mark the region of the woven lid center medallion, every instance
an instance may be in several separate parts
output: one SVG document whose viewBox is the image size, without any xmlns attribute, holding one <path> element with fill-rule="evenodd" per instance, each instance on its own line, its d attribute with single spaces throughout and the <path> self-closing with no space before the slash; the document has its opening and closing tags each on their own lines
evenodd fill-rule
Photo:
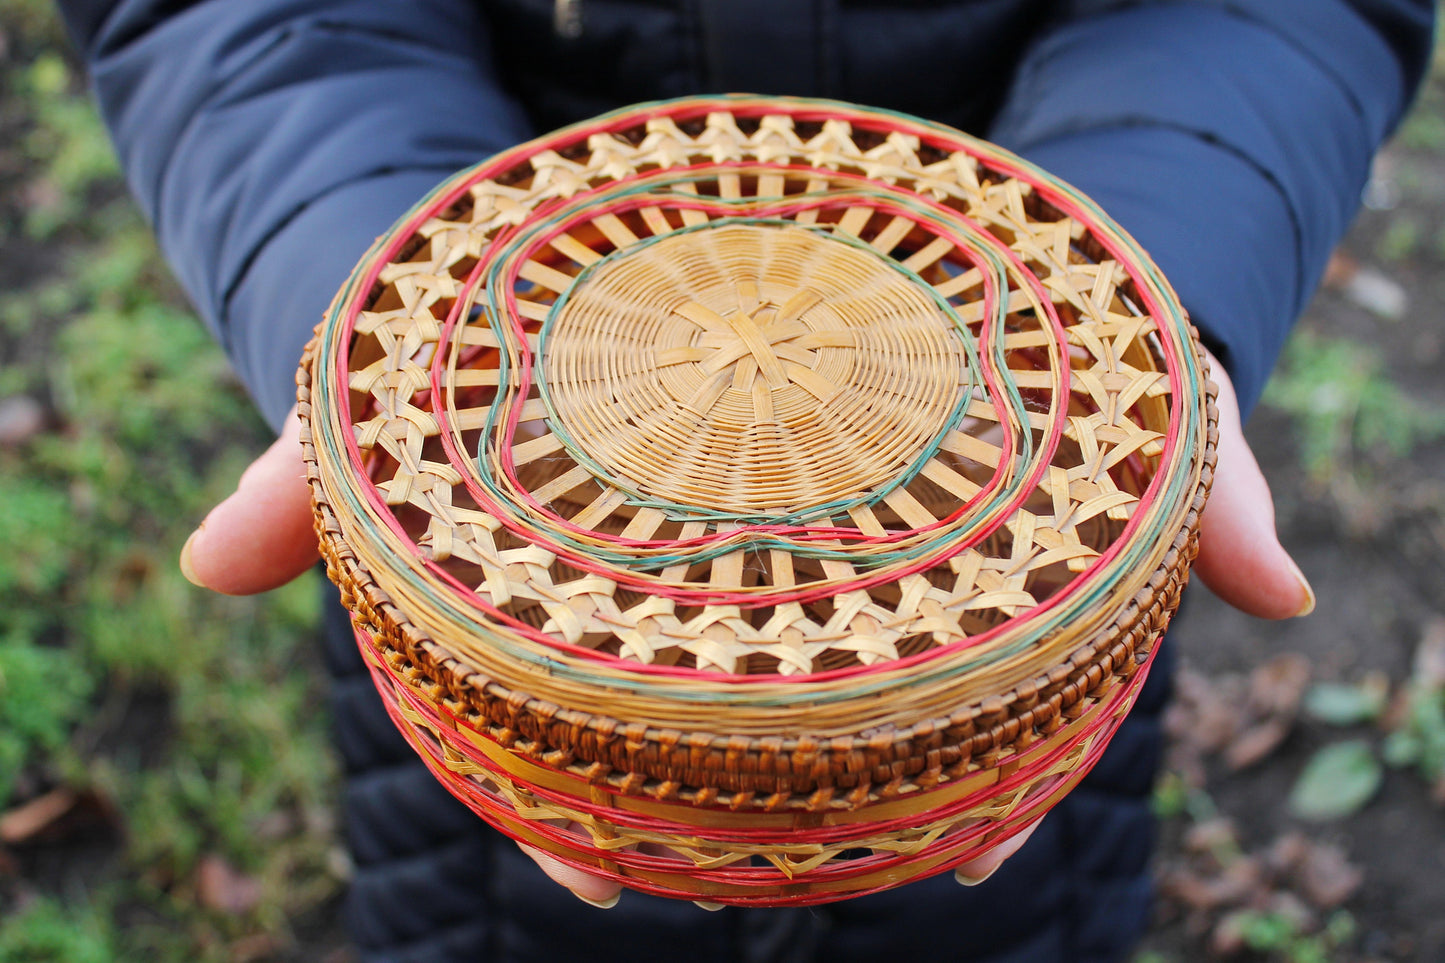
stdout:
<svg viewBox="0 0 1445 963">
<path fill-rule="evenodd" d="M 837 501 L 862 498 L 908 471 L 950 421 L 971 381 L 966 350 L 949 313 L 906 270 L 854 239 L 783 222 L 739 221 L 680 231 L 618 250 L 579 276 L 547 328 L 542 351 L 543 378 L 557 431 L 599 476 L 639 496 L 701 510 L 748 516 L 801 511 Z"/>
</svg>

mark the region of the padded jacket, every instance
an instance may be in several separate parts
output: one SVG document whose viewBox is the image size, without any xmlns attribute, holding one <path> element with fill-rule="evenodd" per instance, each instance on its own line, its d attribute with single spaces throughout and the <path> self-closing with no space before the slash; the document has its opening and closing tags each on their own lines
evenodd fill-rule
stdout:
<svg viewBox="0 0 1445 963">
<path fill-rule="evenodd" d="M 180 280 L 274 426 L 290 407 L 299 348 L 368 242 L 445 175 L 541 131 L 637 100 L 732 90 L 839 98 L 921 114 L 1000 142 L 1088 192 L 1150 251 L 1231 373 L 1245 410 L 1255 402 L 1291 323 L 1303 308 L 1356 207 L 1375 150 L 1399 118 L 1425 67 L 1432 34 L 1433 0 L 323 0 L 60 0 L 130 182 Z M 1142 700 L 1097 768 L 992 881 L 968 891 L 944 877 L 826 909 L 705 913 L 689 905 L 629 895 L 609 914 L 587 908 L 549 883 L 515 849 L 482 827 L 427 776 L 382 715 L 337 609 L 328 631 L 338 741 L 348 770 L 348 828 L 357 868 L 350 901 L 352 931 L 367 960 L 421 961 L 618 959 L 877 959 L 889 953 L 991 961 L 1101 961 L 1123 959 L 1147 920 L 1148 792 L 1157 761 L 1168 665 L 1157 665 Z"/>
</svg>

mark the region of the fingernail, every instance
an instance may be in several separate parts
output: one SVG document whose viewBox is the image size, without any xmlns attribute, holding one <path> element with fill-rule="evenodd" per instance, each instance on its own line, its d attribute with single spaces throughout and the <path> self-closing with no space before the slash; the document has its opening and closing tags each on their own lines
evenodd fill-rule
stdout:
<svg viewBox="0 0 1445 963">
<path fill-rule="evenodd" d="M 178 563 L 181 573 L 190 582 L 199 587 L 205 587 L 195 572 L 191 557 L 193 544 L 201 529 L 199 527 L 188 537 L 181 550 Z"/>
<path fill-rule="evenodd" d="M 975 877 L 966 875 L 961 870 L 955 870 L 954 876 L 956 881 L 961 885 L 967 887 L 972 887 L 980 885 L 996 873 L 1002 864 L 1000 863 L 981 876 Z"/>
<path fill-rule="evenodd" d="M 716 912 L 724 909 L 724 904 L 714 902 L 702 901 L 693 901 L 695 906 L 709 912 Z"/>
<path fill-rule="evenodd" d="M 1292 558 L 1290 562 L 1294 574 L 1305 596 L 1305 600 L 1300 608 L 1293 617 L 1297 618 L 1306 616 L 1312 613 L 1316 606 L 1316 595 L 1311 585 Z"/>
<path fill-rule="evenodd" d="M 574 892 L 578 899 L 589 905 L 602 910 L 607 910 L 616 906 L 620 899 L 621 895 L 621 890 L 605 900 L 595 900 L 579 893 Z"/>
</svg>

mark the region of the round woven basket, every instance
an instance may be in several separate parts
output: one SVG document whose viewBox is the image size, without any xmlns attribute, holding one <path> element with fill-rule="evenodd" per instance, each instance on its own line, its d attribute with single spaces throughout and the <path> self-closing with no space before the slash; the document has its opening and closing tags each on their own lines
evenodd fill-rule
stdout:
<svg viewBox="0 0 1445 963">
<path fill-rule="evenodd" d="M 1084 196 L 1004 151 L 940 125 L 838 103 L 728 96 L 632 107 L 519 146 L 444 182 L 375 244 L 340 293 L 302 362 L 298 406 L 321 546 L 391 717 L 442 782 L 490 824 L 565 861 L 649 892 L 731 904 L 817 903 L 878 890 L 955 866 L 1027 827 L 1082 779 L 1133 702 L 1186 579 L 1213 464 L 1214 406 L 1200 351 L 1174 295 L 1138 246 Z"/>
</svg>

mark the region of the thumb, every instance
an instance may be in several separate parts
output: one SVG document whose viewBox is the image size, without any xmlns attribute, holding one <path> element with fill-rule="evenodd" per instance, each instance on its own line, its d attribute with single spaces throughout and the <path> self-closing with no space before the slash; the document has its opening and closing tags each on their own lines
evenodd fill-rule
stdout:
<svg viewBox="0 0 1445 963">
<path fill-rule="evenodd" d="M 598 908 L 608 909 L 617 904 L 622 888 L 618 883 L 571 866 L 540 850 L 526 844 L 518 844 L 520 849 L 537 863 L 547 876 L 585 902 Z"/>
<path fill-rule="evenodd" d="M 188 540 L 179 558 L 182 571 L 191 582 L 229 595 L 256 594 L 285 584 L 309 568 L 318 558 L 317 542 L 312 528 L 312 510 L 299 441 L 300 425 L 293 409 L 278 440 L 243 473 L 236 492 L 215 507 Z"/>
<path fill-rule="evenodd" d="M 955 867 L 955 878 L 960 884 L 972 887 L 980 884 L 992 876 L 1003 864 L 1006 860 L 1020 850 L 1033 834 L 1040 824 L 1040 819 L 1007 840 L 995 846 L 982 855 Z"/>
<path fill-rule="evenodd" d="M 1274 506 L 1269 487 L 1244 436 L 1237 400 L 1230 380 L 1217 361 L 1211 358 L 1211 375 L 1219 386 L 1219 430 L 1218 459 L 1210 495 L 1201 521 L 1199 553 L 1193 570 L 1217 597 L 1242 611 L 1262 618 L 1281 619 L 1310 614 L 1315 605 L 1314 592 L 1276 536 Z"/>
</svg>

